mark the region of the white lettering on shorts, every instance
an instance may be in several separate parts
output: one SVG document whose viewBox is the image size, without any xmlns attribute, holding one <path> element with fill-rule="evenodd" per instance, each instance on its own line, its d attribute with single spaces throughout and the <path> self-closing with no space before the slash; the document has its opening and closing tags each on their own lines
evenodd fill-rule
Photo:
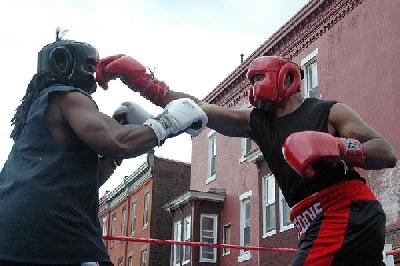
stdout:
<svg viewBox="0 0 400 266">
<path fill-rule="evenodd" d="M 320 202 L 317 202 L 305 210 L 293 220 L 295 226 L 298 233 L 298 238 L 301 238 L 308 229 L 311 224 L 318 214 L 320 214 L 323 210 L 320 206 Z"/>
</svg>

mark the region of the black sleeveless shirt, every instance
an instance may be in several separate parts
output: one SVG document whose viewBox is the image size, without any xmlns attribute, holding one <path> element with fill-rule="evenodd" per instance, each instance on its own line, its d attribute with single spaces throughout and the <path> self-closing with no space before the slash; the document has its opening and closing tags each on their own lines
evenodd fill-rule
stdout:
<svg viewBox="0 0 400 266">
<path fill-rule="evenodd" d="M 357 178 L 363 180 L 353 167 L 349 167 L 346 172 L 344 166 L 339 163 L 335 165 L 322 162 L 315 163 L 314 166 L 316 173 L 314 177 L 310 179 L 303 178 L 299 175 L 288 165 L 283 156 L 282 151 L 282 146 L 287 137 L 292 133 L 302 131 L 310 130 L 324 132 L 328 132 L 328 118 L 331 107 L 338 101 L 327 101 L 311 98 L 307 98 L 302 105 L 293 112 L 282 117 L 275 117 L 274 114 L 257 109 L 253 109 L 251 113 L 251 119 L 252 137 L 259 147 L 270 169 L 274 175 L 279 186 L 289 206 L 292 207 L 297 203 L 312 194 L 341 181 Z"/>
<path fill-rule="evenodd" d="M 65 264 L 98 261 L 110 262 L 110 258 L 102 240 L 102 233 L 98 217 L 99 195 L 98 197 L 97 153 L 88 147 L 76 152 L 70 152 L 59 146 L 52 136 L 47 127 L 44 115 L 48 105 L 49 94 L 53 92 L 63 92 L 78 91 L 90 97 L 87 93 L 79 89 L 62 85 L 54 85 L 43 90 L 30 107 L 26 124 L 19 138 L 15 141 L 7 161 L 0 173 L 0 259 L 41 264 Z"/>
</svg>

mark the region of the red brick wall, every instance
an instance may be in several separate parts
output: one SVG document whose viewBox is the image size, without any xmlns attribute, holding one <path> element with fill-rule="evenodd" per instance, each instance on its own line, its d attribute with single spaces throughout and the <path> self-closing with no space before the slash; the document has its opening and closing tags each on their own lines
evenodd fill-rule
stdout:
<svg viewBox="0 0 400 266">
<path fill-rule="evenodd" d="M 115 235 L 120 237 L 121 233 L 122 209 L 126 207 L 127 219 L 125 236 L 142 238 L 163 239 L 171 239 L 172 223 L 171 215 L 162 208 L 166 203 L 189 189 L 190 175 L 190 164 L 178 162 L 156 157 L 149 156 L 150 160 L 153 165 L 153 169 L 152 176 L 126 195 L 121 202 L 106 212 L 103 202 L 101 216 L 99 217 L 101 222 L 106 215 L 108 218 L 108 230 L 107 235 L 111 235 L 111 229 L 112 215 L 116 213 Z M 116 266 L 119 259 L 123 258 L 124 265 L 128 265 L 128 257 L 132 255 L 134 265 L 140 261 L 141 257 L 141 250 L 147 249 L 147 259 L 148 265 L 164 265 L 170 258 L 170 245 L 158 245 L 139 242 L 115 240 L 113 249 L 110 245 L 110 241 L 107 241 L 107 248 L 112 261 Z M 145 227 L 143 223 L 144 201 L 146 191 L 150 193 L 149 216 L 149 223 Z M 136 200 L 136 225 L 134 234 L 131 234 L 132 220 L 132 202 Z M 129 191 L 129 185 L 127 185 L 123 191 Z"/>
<path fill-rule="evenodd" d="M 321 99 L 336 99 L 353 108 L 369 124 L 387 138 L 400 156 L 400 127 L 397 122 L 400 112 L 400 77 L 399 73 L 400 63 L 400 4 L 396 1 L 321 1 L 313 0 L 278 32 L 249 57 L 249 58 L 265 54 L 279 54 L 285 56 L 293 56 L 293 61 L 300 63 L 302 59 L 318 48 L 318 88 Z M 191 189 L 206 191 L 211 187 L 224 188 L 227 193 L 222 218 L 222 224 L 232 221 L 232 232 L 238 232 L 239 206 L 238 196 L 249 189 L 253 189 L 252 204 L 257 199 L 261 205 L 261 192 L 256 181 L 266 173 L 264 168 L 259 174 L 255 165 L 251 163 L 239 164 L 240 150 L 240 138 L 224 138 L 217 134 L 217 179 L 206 186 L 208 159 L 208 128 L 193 140 Z M 400 227 L 399 212 L 400 165 L 396 168 L 377 171 L 360 171 L 384 207 L 387 214 L 387 230 Z M 205 99 L 224 106 L 240 106 L 238 98 L 246 99 L 245 73 L 247 66 L 240 66 L 212 92 Z M 260 246 L 297 247 L 296 233 L 292 230 L 279 233 L 272 237 L 262 238 L 262 221 L 257 218 L 258 228 L 254 233 L 254 239 L 259 240 Z M 268 265 L 289 265 L 294 254 L 263 252 L 260 255 L 260 266 L 268 260 Z M 237 254 L 221 258 L 221 265 L 237 264 Z M 232 244 L 239 244 L 239 235 L 232 235 Z M 309 11 L 327 9 L 308 17 Z M 294 31 L 290 32 L 298 23 L 302 25 Z M 400 241 L 391 239 L 395 244 Z M 257 261 L 252 261 L 253 265 L 257 265 Z M 251 212 L 257 217 L 261 215 Z"/>
<path fill-rule="evenodd" d="M 398 73 L 400 66 L 400 18 L 400 4 L 396 1 L 364 1 L 334 25 L 297 56 L 294 61 L 298 62 L 318 47 L 318 65 L 319 91 L 322 99 L 336 99 L 349 106 L 359 113 L 364 120 L 390 141 L 396 151 L 400 155 L 400 127 L 398 121 L 400 110 L 399 104 L 400 98 L 400 77 Z M 399 212 L 399 203 L 400 171 L 399 166 L 397 168 L 378 171 L 361 171 L 373 191 L 384 207 L 387 214 L 387 229 L 400 227 Z"/>
</svg>

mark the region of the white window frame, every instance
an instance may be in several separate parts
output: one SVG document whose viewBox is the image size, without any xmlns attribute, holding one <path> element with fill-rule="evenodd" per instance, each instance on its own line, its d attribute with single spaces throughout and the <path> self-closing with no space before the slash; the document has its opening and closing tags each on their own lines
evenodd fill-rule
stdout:
<svg viewBox="0 0 400 266">
<path fill-rule="evenodd" d="M 251 229 L 251 207 L 250 209 L 250 213 L 247 218 L 246 206 L 252 207 L 251 206 L 251 202 L 252 190 L 249 191 L 244 193 L 239 196 L 240 206 L 240 244 L 241 246 L 245 246 L 246 244 L 250 245 L 250 242 L 249 243 L 245 243 L 245 236 L 244 232 L 248 225 Z M 251 254 L 250 250 L 248 250 L 240 249 L 240 254 L 238 258 L 238 262 L 241 262 L 246 261 L 251 259 Z"/>
<path fill-rule="evenodd" d="M 147 228 L 148 226 L 149 220 L 149 216 L 150 198 L 150 191 L 146 191 L 148 192 L 145 192 L 144 200 L 143 223 L 143 230 Z"/>
<path fill-rule="evenodd" d="M 211 130 L 208 134 L 208 169 L 206 183 L 207 184 L 216 179 L 216 140 L 216 132 L 215 130 Z"/>
<path fill-rule="evenodd" d="M 102 232 L 103 236 L 106 236 L 107 234 L 107 216 L 105 216 L 104 218 L 103 216 L 102 222 L 103 220 L 102 227 Z M 103 240 L 104 243 L 106 243 L 106 240 Z"/>
<path fill-rule="evenodd" d="M 241 156 L 239 160 L 239 163 L 244 163 L 242 162 L 246 161 L 246 155 L 249 154 L 252 150 L 252 142 L 251 138 L 241 138 Z M 239 108 L 242 109 L 251 109 L 254 107 L 249 103 L 245 103 Z"/>
<path fill-rule="evenodd" d="M 192 241 L 191 240 L 191 233 L 192 227 L 191 229 L 192 224 L 191 220 L 191 216 L 189 215 L 184 218 L 183 237 L 183 241 L 188 242 Z M 191 246 L 189 246 L 183 245 L 183 253 L 182 255 L 183 259 L 182 265 L 188 264 L 190 262 L 191 254 Z"/>
<path fill-rule="evenodd" d="M 134 200 L 132 203 L 132 207 L 131 216 L 132 220 L 131 231 L 131 236 L 134 236 L 135 234 L 137 219 L 137 200 Z"/>
<path fill-rule="evenodd" d="M 116 213 L 113 213 L 112 216 L 111 232 L 111 236 L 114 236 L 115 235 L 115 231 L 116 217 Z M 110 246 L 111 248 L 114 247 L 114 240 L 111 240 L 110 242 Z"/>
<path fill-rule="evenodd" d="M 242 158 L 250 152 L 251 152 L 252 148 L 251 143 L 251 139 L 249 138 L 241 138 L 241 156 Z"/>
<path fill-rule="evenodd" d="M 121 225 L 121 235 L 124 236 L 126 235 L 126 220 L 127 222 L 126 215 L 127 209 L 125 205 L 122 209 Z"/>
<path fill-rule="evenodd" d="M 181 241 L 182 239 L 182 221 L 180 220 L 178 220 L 174 222 L 174 240 L 177 241 Z M 173 261 L 173 265 L 176 266 L 180 266 L 181 258 L 181 245 L 175 244 L 174 244 L 173 249 L 174 251 L 173 256 L 174 254 Z"/>
<path fill-rule="evenodd" d="M 310 93 L 311 89 L 317 87 L 317 97 L 315 98 L 320 98 L 320 96 L 318 92 L 318 71 L 317 62 L 318 48 L 316 48 L 313 52 L 308 55 L 308 56 L 301 60 L 301 67 L 304 72 L 304 95 L 306 98 L 310 97 Z M 313 76 L 314 78 L 315 76 L 316 85 L 311 85 L 310 80 L 310 72 L 311 74 L 311 80 Z M 315 66 L 315 68 L 309 68 L 313 66 Z M 312 72 L 309 71 L 312 69 Z M 313 86 L 312 88 L 310 87 Z"/>
<path fill-rule="evenodd" d="M 201 214 L 200 217 L 200 241 L 203 242 L 215 244 L 217 243 L 217 228 L 218 216 L 215 214 Z M 199 262 L 207 262 L 216 263 L 217 259 L 217 248 L 213 248 L 204 246 L 200 246 L 200 257 Z M 213 227 L 211 231 L 204 228 L 203 227 L 203 220 L 206 219 L 213 219 Z M 203 256 L 203 252 L 207 252 L 211 254 L 213 258 L 206 258 Z"/>
<path fill-rule="evenodd" d="M 276 234 L 276 211 L 275 212 L 276 204 L 275 192 L 276 190 L 275 177 L 273 174 L 269 174 L 265 176 L 264 176 L 262 180 L 262 184 L 263 204 L 263 238 L 268 237 L 273 235 Z M 269 222 L 267 218 L 268 212 L 267 214 L 267 209 L 271 208 L 273 205 L 273 216 L 275 219 L 273 219 L 273 225 L 269 225 L 268 222 Z"/>
<path fill-rule="evenodd" d="M 279 189 L 279 204 L 280 228 L 280 232 L 295 228 L 294 227 L 294 225 L 292 221 L 290 221 L 290 210 L 288 216 L 285 222 L 285 209 L 288 208 L 290 209 L 282 193 L 281 189 Z M 287 224 L 283 224 L 287 221 L 289 221 L 289 223 Z"/>
<path fill-rule="evenodd" d="M 140 264 L 141 262 L 140 266 L 146 266 L 147 258 L 147 250 L 146 246 L 145 246 L 141 248 L 141 260 Z"/>
<path fill-rule="evenodd" d="M 223 244 L 231 244 L 231 223 L 227 223 L 229 224 L 225 224 L 223 228 Z M 225 256 L 230 254 L 230 248 L 223 248 L 223 254 L 221 255 Z"/>
</svg>

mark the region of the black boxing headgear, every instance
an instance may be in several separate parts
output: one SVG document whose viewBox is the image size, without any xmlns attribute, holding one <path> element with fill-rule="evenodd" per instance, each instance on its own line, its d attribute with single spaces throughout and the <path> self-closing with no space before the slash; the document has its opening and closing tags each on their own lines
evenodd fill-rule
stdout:
<svg viewBox="0 0 400 266">
<path fill-rule="evenodd" d="M 38 73 L 45 72 L 56 76 L 60 80 L 64 81 L 63 84 L 79 88 L 84 90 L 90 94 L 94 92 L 97 86 L 94 74 L 84 69 L 85 62 L 88 60 L 94 60 L 97 62 L 99 59 L 99 55 L 97 49 L 86 43 L 69 40 L 61 40 L 61 39 L 43 47 L 41 51 L 38 54 L 38 60 L 37 71 Z M 64 63 L 66 67 L 60 68 L 60 62 Z"/>
<path fill-rule="evenodd" d="M 248 69 L 247 77 L 253 85 L 249 92 L 249 101 L 254 107 L 258 107 L 254 99 L 274 101 L 277 107 L 283 106 L 289 99 L 300 87 L 301 76 L 300 67 L 296 64 L 283 58 L 276 56 L 262 56 L 253 60 Z M 292 82 L 288 88 L 284 88 L 285 79 L 288 74 L 292 76 Z M 264 75 L 264 79 L 254 82 L 253 77 L 258 74 Z"/>
</svg>

